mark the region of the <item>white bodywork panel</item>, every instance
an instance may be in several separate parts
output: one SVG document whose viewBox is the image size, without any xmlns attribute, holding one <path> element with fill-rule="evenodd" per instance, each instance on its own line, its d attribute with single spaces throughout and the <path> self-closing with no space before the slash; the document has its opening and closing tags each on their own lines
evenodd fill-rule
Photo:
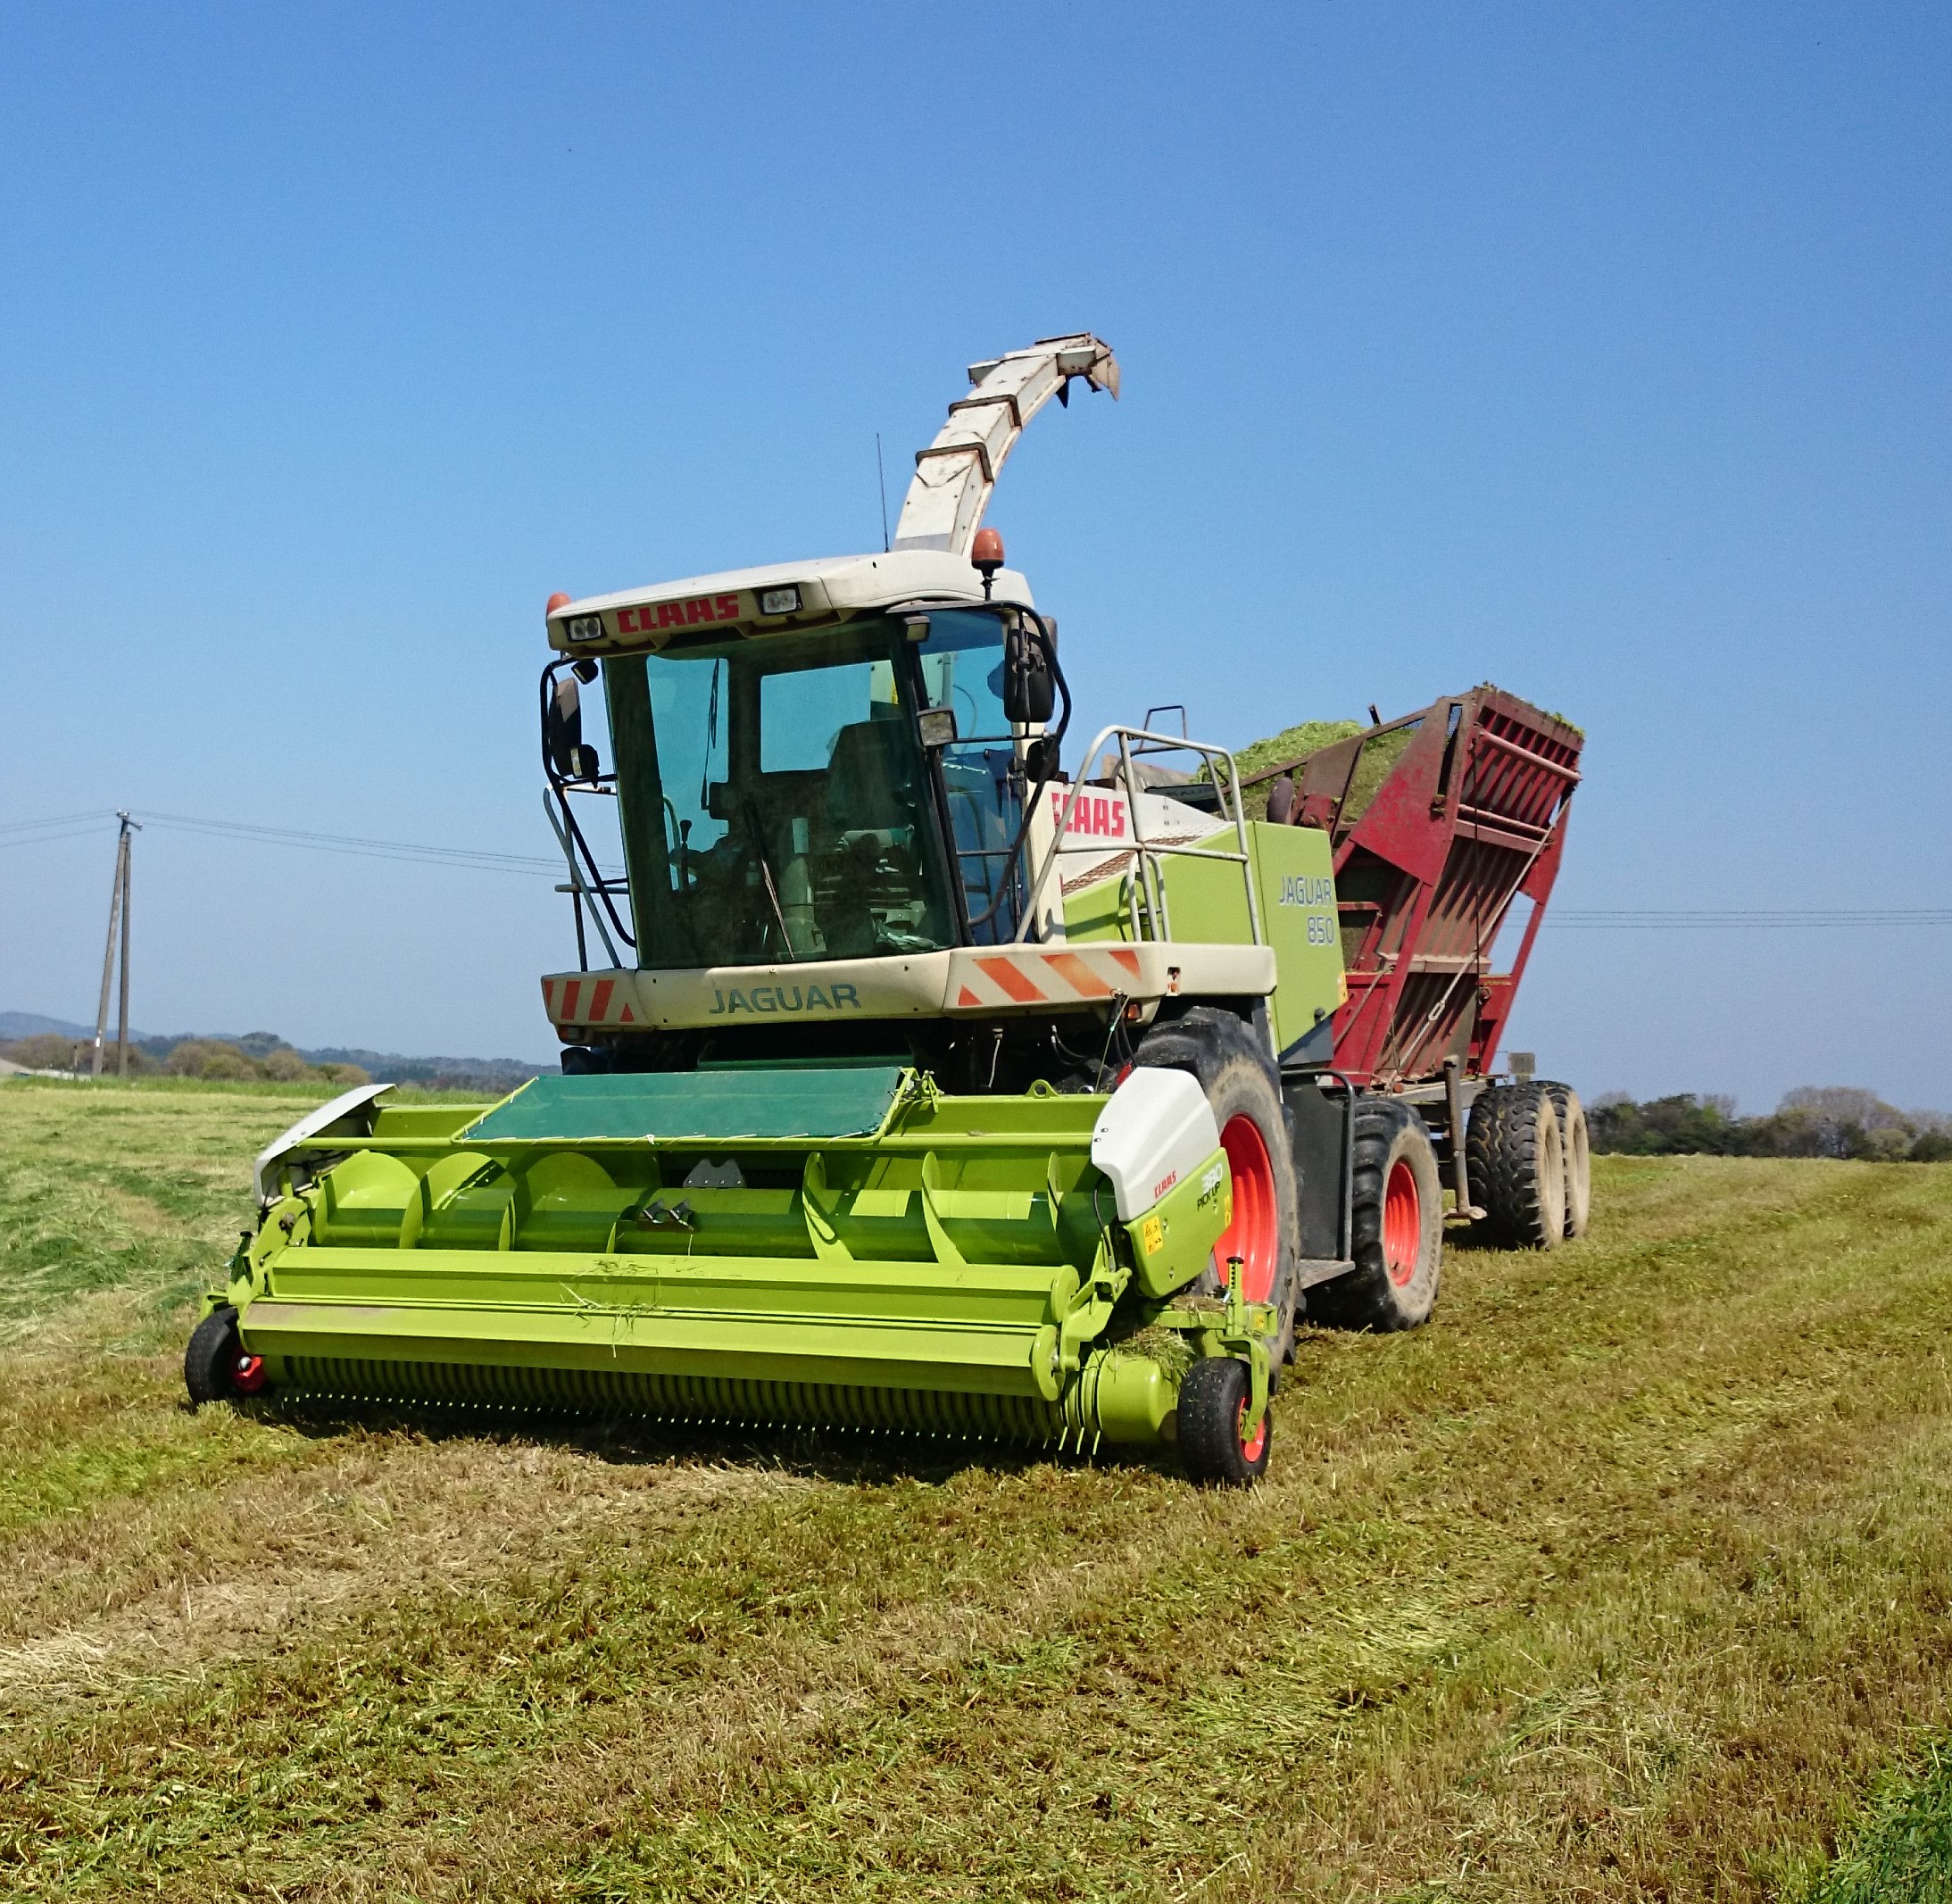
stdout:
<svg viewBox="0 0 1952 1904">
<path fill-rule="evenodd" d="M 947 420 L 933 443 L 917 455 L 917 470 L 906 495 L 893 539 L 895 553 L 943 551 L 965 559 L 1005 460 L 1032 418 L 1050 398 L 1065 391 L 1074 377 L 1118 397 L 1121 373 L 1111 348 L 1091 333 L 1041 340 L 1029 348 L 968 367 L 972 395 L 951 404 Z"/>
<path fill-rule="evenodd" d="M 1124 860 L 1138 837 L 1134 817 L 1149 848 L 1187 844 L 1212 836 L 1224 824 L 1213 815 L 1159 794 L 1143 790 L 1135 798 L 1117 788 L 1087 785 L 1077 789 L 1075 801 L 1069 786 L 1052 786 L 1044 796 L 1051 808 L 1053 833 L 1068 809 L 1068 821 L 1058 841 L 1057 851 L 1066 858 L 1059 872 L 1067 891 L 1102 876 L 1092 864 L 1111 853 Z"/>
<path fill-rule="evenodd" d="M 357 1086 L 312 1110 L 288 1129 L 258 1155 L 253 1170 L 253 1191 L 262 1207 L 271 1200 L 268 1187 L 271 1169 L 282 1158 L 306 1145 L 308 1141 L 395 1087 L 389 1082 Z"/>
<path fill-rule="evenodd" d="M 1222 1145 L 1217 1122 L 1200 1084 L 1187 1072 L 1160 1068 L 1139 1067 L 1119 1085 L 1097 1119 L 1092 1139 L 1092 1161 L 1112 1183 L 1120 1220 L 1133 1222 L 1184 1179 L 1208 1164 Z"/>
<path fill-rule="evenodd" d="M 899 549 L 884 553 L 818 558 L 680 578 L 583 598 L 557 607 L 547 618 L 551 644 L 562 652 L 577 653 L 662 646 L 673 633 L 702 627 L 758 636 L 824 626 L 894 605 L 938 603 L 948 607 L 984 602 L 982 578 L 964 553 Z M 1004 569 L 994 578 L 993 600 L 1034 609 L 1028 581 L 1020 573 Z M 800 589 L 802 607 L 794 614 L 766 616 L 759 612 L 761 591 L 791 586 Z M 569 623 L 601 617 L 602 635 L 593 640 L 570 640 Z"/>
<path fill-rule="evenodd" d="M 1149 942 L 1039 946 L 1017 944 L 907 955 L 661 971 L 622 969 L 553 974 L 542 979 L 545 1011 L 559 1031 L 574 1037 L 630 1027 L 708 1028 L 770 1021 L 979 1016 L 1101 1008 L 1120 1001 L 1145 1004 L 1181 994 L 1265 998 L 1277 984 L 1275 952 L 1269 946 Z"/>
</svg>

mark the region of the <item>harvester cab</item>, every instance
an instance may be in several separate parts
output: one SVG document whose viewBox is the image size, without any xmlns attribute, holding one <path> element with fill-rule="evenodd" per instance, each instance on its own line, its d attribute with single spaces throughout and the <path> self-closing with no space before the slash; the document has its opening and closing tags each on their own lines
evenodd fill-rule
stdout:
<svg viewBox="0 0 1952 1904">
<path fill-rule="evenodd" d="M 1437 1295 L 1447 1167 L 1458 1213 L 1564 1233 L 1575 1100 L 1560 1086 L 1492 1087 L 1477 1019 L 1490 944 L 1516 898 L 1544 903 L 1576 774 L 1577 735 L 1506 696 L 1449 703 L 1440 788 L 1417 778 L 1431 748 L 1394 744 L 1363 807 L 1423 818 L 1412 847 L 1355 823 L 1364 746 L 1335 786 L 1292 761 L 1277 802 L 1242 779 L 1228 750 L 1145 726 L 1108 725 L 1066 767 L 1073 711 L 1055 630 L 982 517 L 1003 461 L 1036 410 L 1077 384 L 1118 394 L 1117 363 L 1101 339 L 1078 334 L 982 363 L 917 468 L 891 548 L 549 603 L 540 709 L 547 812 L 564 855 L 578 963 L 541 981 L 563 1067 L 492 1107 L 411 1108 L 370 1091 L 316 1112 L 260 1159 L 261 1221 L 210 1298 L 186 1367 L 193 1396 L 274 1390 L 594 1408 L 730 1421 L 920 1430 L 1073 1444 L 1175 1443 L 1196 1475 L 1243 1483 L 1267 1465 L 1270 1398 L 1302 1313 L 1380 1329 L 1421 1323 Z M 1337 1064 L 1368 1018 L 1394 1022 L 1432 900 L 1461 877 L 1478 910 L 1416 1068 Z M 1359 835 L 1364 895 L 1352 914 L 1335 884 Z M 603 737 L 586 737 L 584 692 L 602 684 Z"/>
</svg>

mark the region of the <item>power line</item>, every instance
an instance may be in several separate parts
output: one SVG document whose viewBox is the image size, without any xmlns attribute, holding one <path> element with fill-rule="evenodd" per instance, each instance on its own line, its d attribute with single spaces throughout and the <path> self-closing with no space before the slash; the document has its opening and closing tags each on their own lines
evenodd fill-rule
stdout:
<svg viewBox="0 0 1952 1904">
<path fill-rule="evenodd" d="M 1859 908 L 1825 910 L 1769 909 L 1568 909 L 1549 913 L 1543 923 L 1548 929 L 1635 930 L 1742 929 L 1747 931 L 1952 926 L 1952 908 Z"/>
<path fill-rule="evenodd" d="M 97 836 L 104 830 L 113 816 L 83 826 L 21 837 L 0 838 L 0 851 L 34 846 L 71 839 Z"/>
<path fill-rule="evenodd" d="M 117 819 L 116 813 L 106 809 L 95 811 L 48 818 L 37 820 L 20 821 L 0 824 L 0 835 L 10 835 L 44 828 L 76 825 L 102 823 Z"/>
<path fill-rule="evenodd" d="M 261 842 L 339 854 L 513 874 L 527 877 L 562 877 L 565 865 L 557 858 L 315 832 L 199 816 L 145 812 L 143 824 L 162 830 L 216 838 Z M 92 834 L 116 821 L 115 812 L 69 816 L 0 827 L 0 850 L 47 844 Z"/>
<path fill-rule="evenodd" d="M 261 841 L 337 853 L 538 876 L 562 874 L 562 863 L 554 858 L 321 833 L 194 816 L 153 813 L 145 815 L 145 822 L 163 829 L 215 837 Z"/>
</svg>

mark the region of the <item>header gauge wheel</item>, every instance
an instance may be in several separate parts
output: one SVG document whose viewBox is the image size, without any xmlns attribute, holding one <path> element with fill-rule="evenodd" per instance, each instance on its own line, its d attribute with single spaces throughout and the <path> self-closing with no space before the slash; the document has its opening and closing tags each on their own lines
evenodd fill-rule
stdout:
<svg viewBox="0 0 1952 1904">
<path fill-rule="evenodd" d="M 1249 1421 L 1252 1380 L 1245 1364 L 1231 1357 L 1212 1357 L 1195 1361 L 1182 1382 L 1176 1406 L 1177 1443 L 1187 1469 L 1197 1480 L 1233 1486 L 1249 1486 L 1266 1471 L 1271 1451 L 1271 1403 L 1258 1421 Z"/>
<path fill-rule="evenodd" d="M 187 1346 L 184 1363 L 185 1384 L 193 1406 L 231 1398 L 242 1392 L 237 1377 L 242 1364 L 257 1359 L 245 1357 L 238 1334 L 237 1310 L 225 1305 L 215 1310 L 197 1325 Z"/>
</svg>

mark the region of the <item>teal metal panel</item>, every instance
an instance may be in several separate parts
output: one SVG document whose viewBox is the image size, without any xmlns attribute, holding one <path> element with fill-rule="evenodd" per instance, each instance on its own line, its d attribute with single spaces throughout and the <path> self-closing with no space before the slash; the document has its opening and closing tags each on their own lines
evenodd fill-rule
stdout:
<svg viewBox="0 0 1952 1904">
<path fill-rule="evenodd" d="M 775 1069 L 537 1077 L 457 1135 L 456 1143 L 484 1143 L 632 1139 L 722 1141 L 743 1138 L 834 1138 L 872 1135 L 880 1129 L 901 1087 L 901 1067 L 793 1068 Z"/>
</svg>

